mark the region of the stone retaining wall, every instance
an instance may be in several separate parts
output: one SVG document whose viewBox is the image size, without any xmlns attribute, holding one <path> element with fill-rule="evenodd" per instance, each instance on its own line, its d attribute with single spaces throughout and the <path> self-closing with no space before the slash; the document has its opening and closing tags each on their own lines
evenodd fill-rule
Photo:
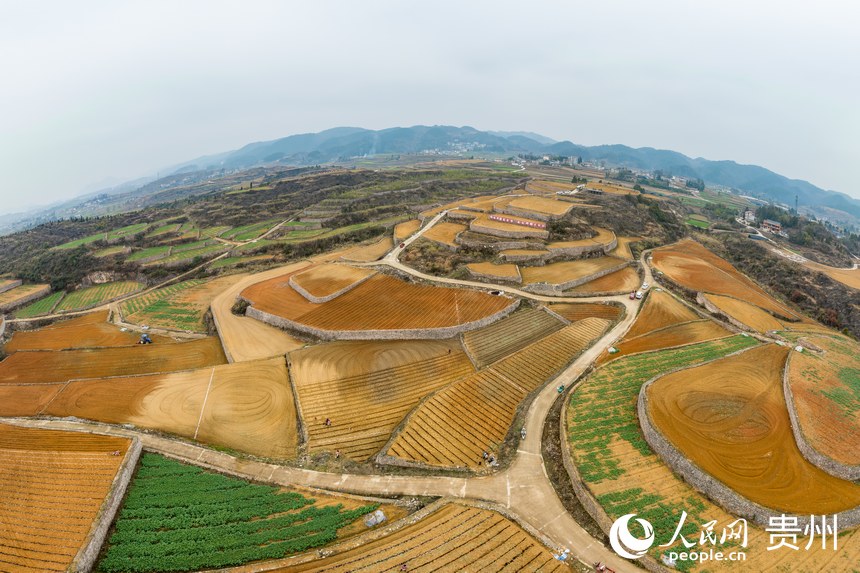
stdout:
<svg viewBox="0 0 860 573">
<path fill-rule="evenodd" d="M 506 241 L 490 243 L 479 240 L 472 240 L 462 237 L 462 232 L 454 239 L 458 244 L 469 247 L 478 248 L 488 248 L 497 251 L 515 249 L 544 249 L 543 243 L 534 243 L 522 241 Z"/>
<path fill-rule="evenodd" d="M 484 226 L 477 222 L 472 222 L 469 229 L 477 233 L 481 233 L 493 236 L 507 238 L 533 238 L 548 239 L 550 233 L 545 230 L 539 230 L 523 226 L 523 230 L 503 230 Z"/>
<path fill-rule="evenodd" d="M 287 330 L 294 330 L 324 340 L 400 340 L 423 339 L 444 339 L 453 337 L 461 333 L 484 327 L 510 314 L 519 306 L 520 300 L 515 298 L 512 304 L 496 313 L 478 320 L 448 327 L 417 329 L 367 330 L 325 330 L 314 327 L 283 317 L 273 315 L 249 305 L 246 311 L 246 315 L 279 328 Z"/>
<path fill-rule="evenodd" d="M 22 285 L 22 280 L 19 279 L 12 282 L 7 285 L 0 287 L 0 293 L 2 293 Z"/>
<path fill-rule="evenodd" d="M 507 205 L 500 208 L 494 206 L 494 211 L 503 214 L 547 222 L 548 221 L 562 219 L 567 213 L 560 215 L 555 215 L 533 211 L 526 209 Z"/>
<path fill-rule="evenodd" d="M 853 481 L 860 479 L 860 466 L 841 463 L 818 451 L 806 440 L 799 422 L 789 378 L 789 371 L 792 354 L 789 354 L 783 374 L 783 389 L 792 431 L 799 450 L 805 459 L 829 474 L 844 480 Z"/>
<path fill-rule="evenodd" d="M 767 508 L 744 497 L 703 470 L 699 466 L 689 459 L 672 444 L 656 429 L 648 413 L 647 388 L 657 380 L 667 375 L 686 369 L 686 366 L 659 375 L 647 381 L 640 390 L 637 405 L 637 412 L 641 429 L 647 443 L 661 459 L 665 463 L 680 477 L 697 491 L 716 503 L 733 515 L 746 518 L 763 528 L 769 527 L 769 518 L 781 516 L 783 512 Z M 860 506 L 852 509 L 838 513 L 838 530 L 843 530 L 857 526 L 860 522 Z M 797 516 L 801 528 L 809 524 L 809 516 Z M 745 351 L 741 350 L 726 356 L 733 356 Z"/>
<path fill-rule="evenodd" d="M 630 261 L 625 261 L 617 265 L 597 272 L 589 275 L 558 284 L 542 283 L 536 283 L 526 286 L 521 290 L 538 294 L 550 296 L 563 296 L 563 291 L 570 289 L 620 270 L 630 265 Z M 594 296 L 589 293 L 589 296 Z"/>
<path fill-rule="evenodd" d="M 78 573 L 89 573 L 93 568 L 98 557 L 112 523 L 121 504 L 141 453 L 142 447 L 140 440 L 135 437 L 127 451 L 124 459 L 112 483 L 111 488 L 87 537 L 84 544 L 75 557 L 69 570 Z"/>
<path fill-rule="evenodd" d="M 597 243 L 590 245 L 586 245 L 566 247 L 548 247 L 553 257 L 564 256 L 574 257 L 589 253 L 602 252 L 606 254 L 617 247 L 617 237 L 613 236 L 613 239 L 607 243 Z"/>
<path fill-rule="evenodd" d="M 481 273 L 472 269 L 467 266 L 466 268 L 473 278 L 480 280 L 483 280 L 491 282 L 497 281 L 502 282 L 520 284 L 522 283 L 522 278 L 517 268 L 517 275 L 515 278 L 509 277 L 503 277 Z"/>
<path fill-rule="evenodd" d="M 329 295 L 322 297 L 318 297 L 313 295 L 294 281 L 295 275 L 291 275 L 287 283 L 298 293 L 311 302 L 319 304 L 330 301 L 353 289 L 375 275 L 375 273 L 368 275 L 353 283 Z"/>
</svg>

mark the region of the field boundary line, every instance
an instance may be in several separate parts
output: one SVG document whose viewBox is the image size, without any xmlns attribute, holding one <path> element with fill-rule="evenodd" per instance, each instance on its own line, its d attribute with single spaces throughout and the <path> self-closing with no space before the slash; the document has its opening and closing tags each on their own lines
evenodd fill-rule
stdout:
<svg viewBox="0 0 860 573">
<path fill-rule="evenodd" d="M 505 381 L 516 389 L 520 390 L 525 396 L 530 393 L 519 385 L 514 382 L 500 371 L 496 370 L 495 373 L 497 375 Z"/>
<path fill-rule="evenodd" d="M 215 371 L 215 367 L 213 367 L 212 370 L 204 399 L 201 408 L 201 410 L 193 439 L 196 440 L 199 432 L 199 428 L 204 414 L 205 408 L 212 385 L 214 378 Z"/>
<path fill-rule="evenodd" d="M 45 411 L 52 403 L 67 387 L 71 381 L 70 379 L 63 384 L 61 388 L 59 388 L 52 398 L 38 411 L 36 415 L 43 415 Z M 40 385 L 39 383 L 35 385 Z"/>
</svg>

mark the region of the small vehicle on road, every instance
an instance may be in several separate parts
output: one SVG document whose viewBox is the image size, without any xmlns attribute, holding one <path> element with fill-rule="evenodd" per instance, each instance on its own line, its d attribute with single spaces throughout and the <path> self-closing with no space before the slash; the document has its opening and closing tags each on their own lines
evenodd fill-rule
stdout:
<svg viewBox="0 0 860 573">
<path fill-rule="evenodd" d="M 630 300 L 634 300 L 636 297 L 636 292 L 634 291 L 630 293 L 629 298 Z"/>
<path fill-rule="evenodd" d="M 635 293 L 635 297 L 637 300 L 641 300 L 643 297 L 643 293 L 640 291 L 639 291 Z"/>
</svg>

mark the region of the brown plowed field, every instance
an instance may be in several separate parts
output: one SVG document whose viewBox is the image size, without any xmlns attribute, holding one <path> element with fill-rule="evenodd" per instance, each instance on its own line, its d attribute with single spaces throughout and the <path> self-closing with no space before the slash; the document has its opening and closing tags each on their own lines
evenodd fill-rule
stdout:
<svg viewBox="0 0 860 573">
<path fill-rule="evenodd" d="M 625 339 L 633 338 L 652 331 L 684 322 L 698 320 L 702 317 L 667 292 L 654 290 L 650 292 L 643 306 L 634 323 L 625 335 Z"/>
<path fill-rule="evenodd" d="M 14 572 L 33 572 L 66 571 L 83 544 L 99 513 L 130 443 L 128 439 L 81 433 L 23 428 L 0 424 L 0 490 L 4 493 L 0 508 L 0 570 Z"/>
<path fill-rule="evenodd" d="M 119 327 L 107 322 L 108 311 L 97 311 L 80 317 L 55 323 L 35 331 L 20 331 L 15 333 L 4 349 L 9 353 L 26 350 L 59 350 L 87 348 L 133 346 L 140 340 L 140 334 L 135 332 L 122 332 Z M 170 338 L 151 335 L 152 340 L 157 344 L 173 342 Z"/>
<path fill-rule="evenodd" d="M 555 572 L 570 571 L 569 567 L 553 558 L 552 553 L 513 522 L 493 511 L 455 504 L 447 504 L 418 521 L 376 540 L 323 559 L 275 570 L 276 573 L 298 573 L 302 572 L 337 573 L 365 572 L 369 573 L 398 572 L 404 564 L 409 572 L 431 572 L 450 573 L 473 572 L 489 573 L 506 572 Z"/>
<path fill-rule="evenodd" d="M 509 298 L 491 295 L 478 291 L 413 284 L 379 273 L 343 295 L 323 304 L 312 304 L 288 285 L 289 274 L 251 285 L 241 294 L 260 310 L 326 330 L 382 330 L 439 328 L 471 322 L 499 312 L 514 302 Z"/>
<path fill-rule="evenodd" d="M 34 416 L 40 413 L 45 406 L 52 400 L 64 385 L 63 384 L 28 384 L 16 385 L 10 384 L 0 385 L 0 416 Z"/>
<path fill-rule="evenodd" d="M 451 353 L 368 373 L 321 382 L 305 383 L 306 378 L 295 379 L 298 396 L 309 438 L 308 448 L 310 452 L 339 450 L 346 457 L 359 461 L 368 459 L 383 447 L 396 427 L 421 399 L 432 392 L 474 372 L 471 362 L 461 350 Z M 325 426 L 326 417 L 332 421 L 330 426 Z"/>
<path fill-rule="evenodd" d="M 630 354 L 652 350 L 663 349 L 690 343 L 706 341 L 733 335 L 732 333 L 721 326 L 708 319 L 703 319 L 679 324 L 651 332 L 632 338 L 626 338 L 615 346 L 618 352 L 611 355 L 604 353 L 601 357 L 600 362 Z"/>
<path fill-rule="evenodd" d="M 331 295 L 356 283 L 376 273 L 374 270 L 335 264 L 326 264 L 313 267 L 292 276 L 292 281 L 314 297 L 322 298 Z"/>
<path fill-rule="evenodd" d="M 552 284 L 559 284 L 596 273 L 618 265 L 622 261 L 613 257 L 601 257 L 586 259 L 553 263 L 542 266 L 524 267 L 520 269 L 524 284 L 532 284 L 542 282 Z"/>
<path fill-rule="evenodd" d="M 394 228 L 394 239 L 398 242 L 405 240 L 411 236 L 421 228 L 421 221 L 417 219 L 413 219 L 402 223 L 397 224 Z"/>
<path fill-rule="evenodd" d="M 680 242 L 653 250 L 653 265 L 668 277 L 682 286 L 691 290 L 728 296 L 743 300 L 786 318 L 793 319 L 799 318 L 796 314 L 777 301 L 747 277 L 734 268 L 731 264 L 717 256 L 700 244 L 690 239 L 685 239 Z"/>
<path fill-rule="evenodd" d="M 540 237 L 545 237 L 547 232 L 545 228 L 531 227 L 526 225 L 511 223 L 490 219 L 488 214 L 481 214 L 472 223 L 489 229 L 493 229 L 501 231 L 512 231 Z M 543 222 L 523 217 L 508 215 L 503 216 L 518 221 L 537 223 L 543 223 Z"/>
<path fill-rule="evenodd" d="M 45 383 L 65 382 L 72 379 L 126 376 L 193 369 L 222 364 L 226 362 L 220 342 L 215 336 L 181 343 L 142 345 L 127 347 L 57 351 L 39 351 L 15 352 L 0 363 L 0 384 Z"/>
<path fill-rule="evenodd" d="M 423 238 L 450 246 L 457 246 L 455 239 L 458 234 L 466 230 L 466 226 L 461 224 L 446 222 L 438 222 L 431 228 L 426 231 L 422 236 Z"/>
<path fill-rule="evenodd" d="M 438 392 L 424 402 L 413 412 L 388 451 L 389 455 L 403 459 L 443 467 L 479 467 L 482 462 L 482 452 L 496 450 L 507 434 L 519 404 L 529 393 L 546 383 L 599 337 L 609 325 L 609 321 L 593 318 L 588 318 L 557 331 L 483 370 L 459 381 Z"/>
<path fill-rule="evenodd" d="M 822 355 L 811 352 L 792 353 L 789 365 L 789 382 L 793 396 L 799 424 L 805 438 L 816 450 L 846 465 L 860 465 L 860 399 L 856 393 L 860 379 L 860 344 L 844 336 L 835 336 L 806 336 L 807 340 L 826 352 Z"/>
<path fill-rule="evenodd" d="M 297 441 L 295 408 L 284 359 L 276 357 L 271 359 L 238 363 L 183 372 L 122 378 L 82 380 L 69 383 L 45 409 L 44 414 L 60 417 L 72 416 L 115 424 L 131 423 L 139 427 L 163 431 L 265 457 L 294 458 Z"/>
<path fill-rule="evenodd" d="M 496 264 L 489 262 L 482 262 L 478 263 L 472 263 L 466 265 L 468 269 L 476 273 L 500 280 L 518 280 L 520 277 L 517 265 L 513 264 Z"/>
<path fill-rule="evenodd" d="M 617 320 L 623 311 L 623 307 L 612 304 L 592 303 L 564 303 L 549 305 L 549 309 L 572 322 L 584 319 L 590 317 L 600 318 L 612 321 Z"/>
<path fill-rule="evenodd" d="M 772 330 L 781 330 L 785 328 L 785 325 L 770 314 L 758 307 L 737 299 L 730 297 L 710 294 L 704 296 L 724 314 L 732 318 L 754 330 L 763 333 Z"/>
<path fill-rule="evenodd" d="M 602 183 L 592 181 L 586 184 L 587 189 L 595 189 L 603 191 L 604 193 L 618 195 L 625 195 L 629 194 L 638 195 L 639 192 L 627 187 L 621 185 L 609 183 Z"/>
<path fill-rule="evenodd" d="M 394 246 L 391 237 L 383 237 L 382 239 L 370 244 L 357 247 L 350 249 L 341 255 L 341 259 L 345 261 L 364 262 L 370 262 L 377 261 L 391 251 Z"/>
<path fill-rule="evenodd" d="M 639 287 L 641 279 L 637 271 L 634 267 L 629 266 L 599 278 L 588 282 L 564 292 L 581 294 L 598 293 L 606 293 L 631 292 Z"/>
<path fill-rule="evenodd" d="M 656 426 L 676 447 L 701 468 L 743 496 L 768 508 L 795 514 L 829 514 L 860 506 L 860 486 L 830 476 L 804 459 L 795 443 L 782 391 L 782 369 L 789 349 L 774 345 L 766 345 L 698 367 L 667 375 L 648 387 L 649 413 Z"/>
<path fill-rule="evenodd" d="M 573 205 L 569 203 L 547 198 L 531 196 L 532 197 L 517 197 L 508 202 L 508 206 L 520 209 L 527 210 L 546 215 L 558 217 L 565 215 L 572 209 Z"/>
<path fill-rule="evenodd" d="M 563 328 L 565 324 L 543 310 L 527 308 L 519 311 L 493 324 L 483 328 L 465 333 L 462 336 L 465 348 L 480 369 L 527 346 L 533 342 Z"/>
<path fill-rule="evenodd" d="M 554 242 L 548 243 L 547 247 L 551 250 L 556 249 L 561 249 L 570 247 L 589 246 L 606 245 L 612 242 L 615 238 L 615 232 L 602 228 L 594 227 L 595 234 L 592 237 L 585 239 L 570 241 Z"/>
</svg>

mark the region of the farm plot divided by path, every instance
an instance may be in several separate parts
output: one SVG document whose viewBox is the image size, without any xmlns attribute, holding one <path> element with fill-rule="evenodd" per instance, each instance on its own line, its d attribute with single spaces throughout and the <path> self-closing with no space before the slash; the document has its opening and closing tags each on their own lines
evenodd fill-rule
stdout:
<svg viewBox="0 0 860 573">
<path fill-rule="evenodd" d="M 787 326 L 774 317 L 774 316 L 758 307 L 732 297 L 709 294 L 704 296 L 708 301 L 718 308 L 721 312 L 753 330 L 763 333 L 773 330 L 781 330 Z"/>
<path fill-rule="evenodd" d="M 411 236 L 420 229 L 422 222 L 416 218 L 399 224 L 394 227 L 394 240 L 398 242 L 405 240 Z"/>
<path fill-rule="evenodd" d="M 633 291 L 637 289 L 641 283 L 641 279 L 637 270 L 633 267 L 628 266 L 573 288 L 565 291 L 565 294 L 577 295 L 581 296 L 598 294 L 603 293 L 625 293 Z"/>
<path fill-rule="evenodd" d="M 342 254 L 341 259 L 345 261 L 362 262 L 370 262 L 377 261 L 390 251 L 394 246 L 391 238 L 386 236 L 373 243 L 352 248 Z"/>
<path fill-rule="evenodd" d="M 482 461 L 482 452 L 496 451 L 506 437 L 518 406 L 527 395 L 547 382 L 599 337 L 609 325 L 608 321 L 595 318 L 587 318 L 551 334 L 487 368 L 459 381 L 440 391 L 424 402 L 412 413 L 387 452 L 391 456 L 428 465 L 447 467 L 478 467 Z"/>
<path fill-rule="evenodd" d="M 315 380 L 313 376 L 297 374 L 294 379 L 309 439 L 308 448 L 310 452 L 339 450 L 346 457 L 359 461 L 366 460 L 380 450 L 389 439 L 392 432 L 408 413 L 428 394 L 474 372 L 467 356 L 459 348 L 449 353 L 445 351 L 426 359 L 404 363 L 391 367 L 324 381 Z M 327 418 L 332 422 L 328 427 L 324 422 Z M 440 351 L 447 345 L 437 344 Z"/>
<path fill-rule="evenodd" d="M 524 284 L 544 283 L 553 284 L 561 284 L 606 270 L 616 266 L 623 261 L 612 257 L 603 257 L 553 263 L 542 266 L 530 267 L 521 267 L 520 271 Z"/>
<path fill-rule="evenodd" d="M 68 570 L 97 518 L 131 443 L 128 439 L 91 434 L 24 428 L 0 424 L 0 489 L 3 493 L 0 505 L 0 570 L 18 573 L 28 572 L 37 573 Z"/>
<path fill-rule="evenodd" d="M 164 431 L 200 441 L 265 457 L 288 459 L 295 457 L 297 444 L 296 413 L 283 356 L 272 359 L 239 363 L 174 373 L 107 379 L 77 380 L 65 386 L 42 413 L 59 417 L 71 416 L 116 424 L 130 423 L 139 427 Z"/>
<path fill-rule="evenodd" d="M 109 347 L 134 346 L 140 339 L 139 333 L 123 331 L 117 326 L 107 322 L 108 311 L 97 311 L 82 316 L 54 323 L 46 327 L 32 331 L 16 331 L 4 348 L 7 353 L 32 350 L 58 350 Z M 151 335 L 151 339 L 157 344 L 172 342 L 169 338 Z"/>
<path fill-rule="evenodd" d="M 313 267 L 309 270 L 294 274 L 291 278 L 292 283 L 305 291 L 313 297 L 324 298 L 335 294 L 376 273 L 371 269 L 352 267 L 344 265 L 327 264 Z"/>
<path fill-rule="evenodd" d="M 379 539 L 324 559 L 275 570 L 272 573 L 369 573 L 402 571 L 401 566 L 406 563 L 406 571 L 454 573 L 470 571 L 491 573 L 504 572 L 558 572 L 570 570 L 566 565 L 554 559 L 552 553 L 533 538 L 515 523 L 493 511 L 451 503 L 445 505 L 418 521 Z"/>
<path fill-rule="evenodd" d="M 353 499 L 322 494 L 319 500 L 298 491 L 279 489 L 209 472 L 152 454 L 144 454 L 121 510 L 104 556 L 97 569 L 109 573 L 154 573 L 196 570 L 239 565 L 265 559 L 274 559 L 324 546 L 340 537 L 338 532 L 379 506 L 371 503 L 356 503 Z"/>
<path fill-rule="evenodd" d="M 320 304 L 311 303 L 295 291 L 288 283 L 290 275 L 285 275 L 254 284 L 242 291 L 242 297 L 250 301 L 256 309 L 324 330 L 386 330 L 439 328 L 453 326 L 478 320 L 497 313 L 515 303 L 509 298 L 466 289 L 439 287 L 407 283 L 384 274 L 377 274 L 346 293 L 328 302 Z"/>
<path fill-rule="evenodd" d="M 648 413 L 657 429 L 685 456 L 705 471 L 747 499 L 780 512 L 804 515 L 837 513 L 860 505 L 860 486 L 831 476 L 807 461 L 800 452 L 794 439 L 782 390 L 782 371 L 789 349 L 774 345 L 766 345 L 740 354 L 659 378 L 647 389 Z"/>
<path fill-rule="evenodd" d="M 455 240 L 457 235 L 466 230 L 465 226 L 460 224 L 445 222 L 441 222 L 428 229 L 422 236 L 423 238 L 452 247 L 457 247 Z"/>
<path fill-rule="evenodd" d="M 0 313 L 25 304 L 26 302 L 50 293 L 50 286 L 45 284 L 38 284 L 34 285 L 24 285 L 15 287 L 0 293 Z"/>
<path fill-rule="evenodd" d="M 628 331 L 626 338 L 631 338 L 663 328 L 685 322 L 697 320 L 701 318 L 696 312 L 665 291 L 652 290 L 648 295 L 634 323 Z"/>
<path fill-rule="evenodd" d="M 683 510 L 688 513 L 687 524 L 682 532 L 689 540 L 698 535 L 699 526 L 715 518 L 721 528 L 736 519 L 698 493 L 668 468 L 646 443 L 639 428 L 636 404 L 641 385 L 658 374 L 683 366 L 692 366 L 758 344 L 752 337 L 735 337 L 669 350 L 626 357 L 603 366 L 583 381 L 571 395 L 566 415 L 567 438 L 573 460 L 588 491 L 594 495 L 612 521 L 627 513 L 634 513 L 650 522 L 658 533 L 658 544 L 668 542 Z M 840 571 L 851 570 L 860 556 L 860 538 L 855 531 L 840 533 L 838 553 L 815 544 L 810 551 L 767 551 L 768 533 L 750 526 L 746 566 L 749 570 L 814 573 L 824 570 Z M 734 571 L 729 562 L 708 562 L 706 566 L 694 565 L 691 570 Z M 665 550 L 683 550 L 679 541 L 673 548 L 652 548 L 649 554 L 658 559 Z"/>
<path fill-rule="evenodd" d="M 621 305 L 615 304 L 589 303 L 560 303 L 548 305 L 548 308 L 553 312 L 572 322 L 591 317 L 606 319 L 610 321 L 615 321 L 620 317 L 624 309 Z"/>
<path fill-rule="evenodd" d="M 626 338 L 616 345 L 617 353 L 611 355 L 605 354 L 600 357 L 604 360 L 647 351 L 655 350 L 732 336 L 733 333 L 714 322 L 708 319 L 703 319 L 684 323 L 660 329 L 632 338 Z"/>
</svg>

